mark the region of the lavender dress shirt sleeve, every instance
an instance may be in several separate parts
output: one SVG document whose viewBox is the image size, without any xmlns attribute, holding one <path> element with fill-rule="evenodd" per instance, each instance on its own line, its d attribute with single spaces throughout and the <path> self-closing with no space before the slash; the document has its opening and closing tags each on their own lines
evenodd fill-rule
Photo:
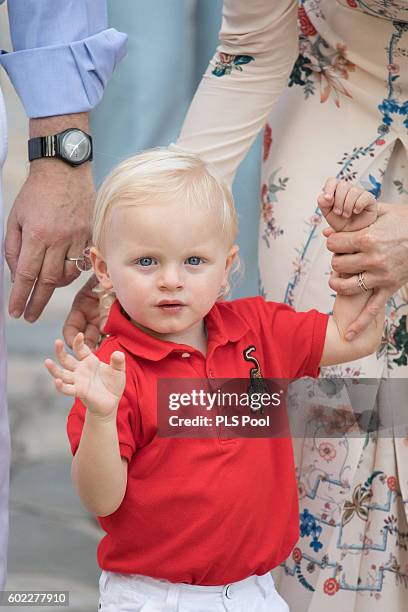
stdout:
<svg viewBox="0 0 408 612">
<path fill-rule="evenodd" d="M 13 52 L 0 51 L 0 63 L 7 72 L 20 98 L 29 117 L 33 118 L 89 111 L 97 105 L 102 97 L 104 89 L 118 63 L 126 53 L 127 35 L 107 26 L 107 15 L 106 0 L 7 0 Z"/>
</svg>

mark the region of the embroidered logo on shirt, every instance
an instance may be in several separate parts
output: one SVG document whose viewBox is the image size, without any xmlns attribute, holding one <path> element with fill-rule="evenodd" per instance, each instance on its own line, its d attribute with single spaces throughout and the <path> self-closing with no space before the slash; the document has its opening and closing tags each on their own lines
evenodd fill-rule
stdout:
<svg viewBox="0 0 408 612">
<path fill-rule="evenodd" d="M 264 380 L 263 377 L 258 359 L 251 354 L 257 349 L 252 345 L 243 350 L 243 355 L 245 360 L 254 364 L 254 367 L 251 368 L 249 373 L 250 377 L 250 383 L 247 392 L 250 397 L 255 394 L 259 395 L 265 393 L 269 394 L 269 389 Z M 251 412 L 256 412 L 259 410 L 262 415 L 264 411 L 264 407 L 261 404 L 260 408 L 256 408 L 250 407 Z"/>
</svg>

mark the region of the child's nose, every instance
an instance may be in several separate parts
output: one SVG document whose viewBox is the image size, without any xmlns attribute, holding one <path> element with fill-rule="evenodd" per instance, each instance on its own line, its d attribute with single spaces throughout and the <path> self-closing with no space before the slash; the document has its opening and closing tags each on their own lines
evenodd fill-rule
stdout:
<svg viewBox="0 0 408 612">
<path fill-rule="evenodd" d="M 173 266 L 170 266 L 162 269 L 162 274 L 159 283 L 161 289 L 175 290 L 183 287 L 183 283 L 181 271 L 177 267 Z"/>
</svg>

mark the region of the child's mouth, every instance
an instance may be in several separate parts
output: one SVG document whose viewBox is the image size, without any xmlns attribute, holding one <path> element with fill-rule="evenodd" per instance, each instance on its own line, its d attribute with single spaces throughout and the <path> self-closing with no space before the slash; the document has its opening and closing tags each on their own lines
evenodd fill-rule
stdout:
<svg viewBox="0 0 408 612">
<path fill-rule="evenodd" d="M 173 313 L 180 312 L 185 305 L 184 303 L 178 302 L 169 303 L 163 302 L 164 303 L 160 303 L 156 306 L 161 309 L 166 311 L 167 312 L 171 312 Z"/>
</svg>

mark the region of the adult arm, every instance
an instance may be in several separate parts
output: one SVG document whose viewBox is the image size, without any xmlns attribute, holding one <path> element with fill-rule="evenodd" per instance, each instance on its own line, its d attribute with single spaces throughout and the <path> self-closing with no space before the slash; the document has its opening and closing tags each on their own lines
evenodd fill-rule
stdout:
<svg viewBox="0 0 408 612">
<path fill-rule="evenodd" d="M 204 75 L 189 109 L 177 143 L 180 147 L 196 152 L 214 165 L 221 177 L 231 183 L 236 170 L 260 130 L 264 125 L 270 112 L 286 85 L 298 52 L 297 15 L 297 0 L 250 0 L 224 0 L 223 19 L 219 39 L 219 46 Z"/>
<path fill-rule="evenodd" d="M 13 52 L 0 54 L 0 62 L 6 70 L 30 118 L 30 137 L 54 134 L 69 127 L 78 127 L 89 133 L 87 112 L 99 102 L 115 66 L 125 53 L 126 36 L 107 27 L 106 0 L 9 0 L 8 7 Z M 12 275 L 13 285 L 9 305 L 10 314 L 18 318 L 24 312 L 26 319 L 33 321 L 40 315 L 56 287 L 70 283 L 78 274 L 74 263 L 65 261 L 66 256 L 79 257 L 88 240 L 90 233 L 90 217 L 95 195 L 89 162 L 74 169 L 61 161 L 47 159 L 31 162 L 29 175 L 16 199 L 8 220 L 5 245 L 6 257 Z"/>
<path fill-rule="evenodd" d="M 347 295 L 352 295 L 362 292 L 357 283 L 357 276 L 359 272 L 364 272 L 364 280 L 368 288 L 373 288 L 373 293 L 362 312 L 349 327 L 347 331 L 353 331 L 357 334 L 361 334 L 373 321 L 390 297 L 394 293 L 402 286 L 408 284 L 408 206 L 380 203 L 378 211 L 379 215 L 375 223 L 365 229 L 355 232 L 332 233 L 326 230 L 328 249 L 333 252 L 332 265 L 335 273 L 329 281 L 330 287 L 340 294 Z M 341 278 L 337 275 L 351 275 L 347 278 Z"/>
</svg>

